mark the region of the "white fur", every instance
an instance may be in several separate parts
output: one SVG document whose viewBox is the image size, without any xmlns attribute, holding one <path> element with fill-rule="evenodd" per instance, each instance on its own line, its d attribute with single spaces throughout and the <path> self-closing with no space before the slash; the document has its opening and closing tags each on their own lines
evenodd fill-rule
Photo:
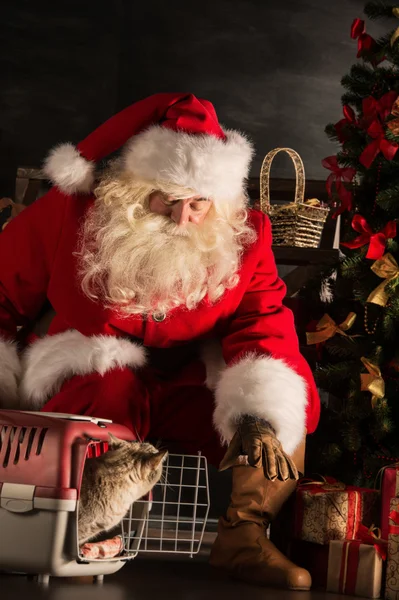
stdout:
<svg viewBox="0 0 399 600">
<path fill-rule="evenodd" d="M 13 409 L 18 407 L 18 381 L 21 375 L 21 366 L 15 343 L 0 338 L 0 408 Z"/>
<path fill-rule="evenodd" d="M 171 130 L 158 125 L 155 125 L 128 140 L 123 152 L 123 162 L 125 170 L 140 178 L 151 181 L 169 181 L 194 190 L 197 194 L 214 200 L 236 202 L 238 206 L 242 206 L 242 195 L 253 151 L 251 143 L 242 135 L 236 131 L 230 130 L 225 131 L 226 137 L 225 141 L 210 135 L 195 135 Z"/>
<path fill-rule="evenodd" d="M 95 164 L 82 156 L 72 143 L 66 143 L 54 147 L 46 159 L 43 167 L 43 171 L 48 178 L 63 192 L 67 194 L 82 193 L 89 193 L 94 182 Z"/>
<path fill-rule="evenodd" d="M 49 398 L 58 392 L 64 380 L 74 375 L 83 375 L 96 372 L 102 375 L 111 369 L 126 367 L 140 367 L 144 365 L 146 357 L 144 348 L 124 339 L 105 335 L 87 337 L 74 330 L 70 330 L 59 334 L 44 337 L 30 346 L 24 354 L 22 360 L 23 376 L 20 388 L 21 396 L 21 407 L 25 409 L 40 409 Z"/>
<path fill-rule="evenodd" d="M 267 420 L 275 429 L 277 437 L 288 454 L 292 454 L 302 440 L 305 433 L 305 423 L 307 399 L 307 385 L 303 378 L 299 375 L 282 360 L 269 357 L 262 357 L 252 353 L 246 356 L 237 363 L 225 369 L 221 376 L 216 389 L 216 407 L 214 413 L 214 423 L 223 440 L 229 442 L 235 433 L 237 420 L 244 414 L 249 414 Z"/>
</svg>

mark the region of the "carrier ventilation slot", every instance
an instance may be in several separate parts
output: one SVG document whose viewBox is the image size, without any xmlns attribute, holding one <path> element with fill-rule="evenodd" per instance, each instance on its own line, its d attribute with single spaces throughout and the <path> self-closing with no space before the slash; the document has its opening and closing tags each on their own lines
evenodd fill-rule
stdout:
<svg viewBox="0 0 399 600">
<path fill-rule="evenodd" d="M 43 445 L 48 429 L 31 427 L 33 428 L 10 426 L 0 426 L 0 466 L 6 467 L 10 464 L 18 464 L 21 459 L 28 460 L 32 452 L 36 455 L 40 455 L 42 451 Z"/>
</svg>

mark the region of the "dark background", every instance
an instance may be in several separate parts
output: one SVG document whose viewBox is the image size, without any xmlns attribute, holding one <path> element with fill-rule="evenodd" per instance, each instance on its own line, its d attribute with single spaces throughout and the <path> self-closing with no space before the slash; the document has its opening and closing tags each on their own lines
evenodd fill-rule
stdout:
<svg viewBox="0 0 399 600">
<path fill-rule="evenodd" d="M 152 0 L 137 2 L 133 0 L 58 0 L 51 2 L 8 0 L 1 6 L 0 119 L 0 196 L 13 191 L 16 166 L 39 166 L 49 149 L 59 141 L 78 141 L 114 113 L 131 103 L 153 93 L 164 91 L 188 91 L 214 102 L 221 122 L 226 126 L 243 130 L 255 141 L 257 152 L 251 175 L 257 177 L 264 153 L 277 146 L 294 147 L 303 157 L 309 179 L 325 179 L 320 160 L 335 151 L 323 133 L 325 125 L 340 118 L 341 77 L 356 59 L 356 42 L 350 39 L 350 26 L 353 18 L 362 15 L 363 0 L 203 0 L 197 3 L 186 0 Z M 280 154 L 275 163 L 273 177 L 293 177 L 290 163 Z M 367 30 L 373 35 L 378 35 L 377 25 L 373 25 Z"/>
</svg>

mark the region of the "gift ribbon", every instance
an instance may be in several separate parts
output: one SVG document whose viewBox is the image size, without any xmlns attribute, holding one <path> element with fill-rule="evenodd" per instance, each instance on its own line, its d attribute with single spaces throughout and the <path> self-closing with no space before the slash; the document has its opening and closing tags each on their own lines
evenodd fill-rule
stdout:
<svg viewBox="0 0 399 600">
<path fill-rule="evenodd" d="M 396 235 L 396 223 L 393 221 L 388 222 L 382 231 L 375 233 L 368 224 L 365 218 L 359 214 L 355 214 L 352 221 L 352 228 L 362 235 L 349 242 L 341 242 L 341 245 L 353 249 L 357 249 L 369 243 L 369 247 L 366 256 L 366 258 L 377 260 L 382 258 L 384 252 L 387 239 L 394 238 Z"/>
<path fill-rule="evenodd" d="M 389 515 L 389 520 L 394 522 L 394 523 L 389 525 L 389 534 L 395 535 L 399 535 L 399 511 L 393 510 L 392 510 Z"/>
<path fill-rule="evenodd" d="M 385 383 L 381 375 L 381 371 L 378 365 L 373 364 L 370 360 L 364 357 L 361 357 L 361 360 L 369 373 L 360 375 L 361 383 L 361 391 L 367 391 L 372 394 L 371 403 L 373 408 L 374 408 L 378 400 L 384 398 L 385 394 Z"/>
<path fill-rule="evenodd" d="M 356 313 L 351 312 L 341 324 L 337 325 L 333 319 L 327 314 L 325 314 L 316 326 L 316 332 L 306 332 L 307 344 L 309 345 L 321 343 L 333 337 L 334 335 L 339 334 L 348 337 L 346 333 L 354 324 L 356 317 Z"/>
<path fill-rule="evenodd" d="M 323 494 L 327 494 L 328 499 L 334 507 L 337 512 L 346 523 L 346 528 L 345 537 L 349 539 L 355 539 L 357 536 L 357 532 L 361 519 L 362 510 L 363 506 L 362 495 L 366 493 L 375 493 L 375 490 L 361 489 L 352 486 L 348 486 L 332 478 L 325 478 L 327 481 L 316 481 L 309 479 L 301 479 L 298 484 L 297 489 L 297 501 L 295 515 L 295 535 L 297 539 L 301 539 L 304 519 L 304 505 L 303 496 L 305 492 L 315 496 Z M 342 514 L 331 492 L 345 492 L 347 496 L 348 509 L 346 515 Z"/>
<path fill-rule="evenodd" d="M 386 286 L 392 281 L 399 277 L 399 266 L 394 257 L 390 253 L 386 253 L 380 260 L 378 260 L 372 264 L 371 269 L 376 275 L 384 280 L 381 284 L 370 293 L 367 299 L 367 302 L 376 304 L 380 306 L 386 306 L 388 299 L 388 295 L 386 291 Z"/>
<path fill-rule="evenodd" d="M 362 124 L 366 129 L 378 116 L 383 122 L 389 116 L 398 97 L 398 93 L 392 90 L 384 94 L 381 98 L 377 99 L 373 96 L 370 96 L 362 100 L 363 123 Z"/>
<path fill-rule="evenodd" d="M 364 525 L 360 524 L 358 528 L 357 535 L 357 540 L 364 544 L 371 545 L 375 548 L 376 552 L 380 555 L 383 560 L 385 560 L 387 556 L 387 541 L 381 539 L 381 530 L 373 525 L 368 528 Z"/>
</svg>

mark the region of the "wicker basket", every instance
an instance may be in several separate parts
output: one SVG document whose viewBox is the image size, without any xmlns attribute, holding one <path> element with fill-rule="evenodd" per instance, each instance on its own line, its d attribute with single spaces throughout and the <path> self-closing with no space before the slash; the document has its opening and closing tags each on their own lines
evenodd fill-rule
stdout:
<svg viewBox="0 0 399 600">
<path fill-rule="evenodd" d="M 305 185 L 305 177 L 304 166 L 301 158 L 297 152 L 288 148 L 276 148 L 268 153 L 265 157 L 261 168 L 260 179 L 260 209 L 269 215 L 272 225 L 273 245 L 280 246 L 310 247 L 315 248 L 319 247 L 324 225 L 329 212 L 329 208 L 321 207 L 319 200 L 312 200 L 304 201 Z M 294 162 L 296 177 L 295 198 L 293 203 L 281 206 L 271 205 L 270 200 L 270 178 L 271 164 L 275 156 L 281 152 L 286 152 Z"/>
</svg>

